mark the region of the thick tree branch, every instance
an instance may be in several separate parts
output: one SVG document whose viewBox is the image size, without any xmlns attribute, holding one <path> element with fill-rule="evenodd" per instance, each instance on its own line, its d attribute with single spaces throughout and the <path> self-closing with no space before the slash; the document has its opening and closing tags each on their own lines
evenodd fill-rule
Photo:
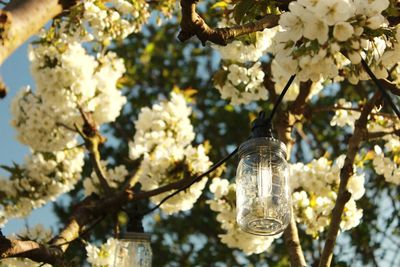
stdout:
<svg viewBox="0 0 400 267">
<path fill-rule="evenodd" d="M 288 149 L 288 155 L 289 157 L 293 141 L 291 135 L 292 129 L 295 122 L 295 118 L 294 114 L 301 114 L 306 107 L 305 103 L 310 93 L 311 84 L 307 82 L 302 84 L 299 94 L 296 99 L 289 108 L 288 112 L 280 110 L 277 115 L 277 119 L 275 123 L 276 128 L 280 140 L 285 143 Z M 285 244 L 288 251 L 291 265 L 292 266 L 300 267 L 307 266 L 304 255 L 302 250 L 297 228 L 294 216 L 292 216 L 291 221 L 287 229 L 285 230 L 284 235 Z"/>
<path fill-rule="evenodd" d="M 18 257 L 27 258 L 37 262 L 43 262 L 48 263 L 54 265 L 59 265 L 63 264 L 58 260 L 60 259 L 61 251 L 57 248 L 48 247 L 40 244 L 34 241 L 26 241 L 11 239 L 2 236 L 0 239 L 0 258 L 5 258 Z"/>
<path fill-rule="evenodd" d="M 296 115 L 299 115 L 303 113 L 306 107 L 306 103 L 310 95 L 312 87 L 313 82 L 309 80 L 309 81 L 300 83 L 300 90 L 299 94 L 291 106 L 291 112 Z"/>
<path fill-rule="evenodd" d="M 368 117 L 375 105 L 375 102 L 380 98 L 380 93 L 376 93 L 371 100 L 367 102 L 362 111 L 359 119 L 356 121 L 353 135 L 349 138 L 348 148 L 343 166 L 340 173 L 340 181 L 337 199 L 332 212 L 331 220 L 324 248 L 321 257 L 319 267 L 328 267 L 331 263 L 333 255 L 333 251 L 338 234 L 344 208 L 351 197 L 351 193 L 347 192 L 347 184 L 349 179 L 353 174 L 353 166 L 355 157 L 361 143 L 367 136 L 367 131 L 366 127 L 368 122 Z"/>
<path fill-rule="evenodd" d="M 285 229 L 284 236 L 285 244 L 289 253 L 290 263 L 291 261 L 291 266 L 302 267 L 308 266 L 306 264 L 306 262 L 303 253 L 298 233 L 298 231 L 295 219 L 292 210 L 292 215 L 291 219 L 290 224 L 286 230 Z"/>
<path fill-rule="evenodd" d="M 258 21 L 231 27 L 219 28 L 213 29 L 206 23 L 196 11 L 196 6 L 197 0 L 182 0 L 180 1 L 182 9 L 181 30 L 178 36 L 179 40 L 183 42 L 195 36 L 201 41 L 204 46 L 207 41 L 220 45 L 226 45 L 229 40 L 239 36 L 273 27 L 278 25 L 279 16 L 270 14 Z"/>
<path fill-rule="evenodd" d="M 41 29 L 49 20 L 58 15 L 65 9 L 75 4 L 78 0 L 12 0 L 7 4 L 3 10 L 0 10 L 0 66 L 8 56 L 31 36 Z"/>
</svg>

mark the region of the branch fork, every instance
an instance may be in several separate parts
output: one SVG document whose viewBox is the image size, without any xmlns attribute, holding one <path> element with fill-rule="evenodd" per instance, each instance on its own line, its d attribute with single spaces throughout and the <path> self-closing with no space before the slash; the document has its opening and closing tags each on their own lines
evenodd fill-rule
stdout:
<svg viewBox="0 0 400 267">
<path fill-rule="evenodd" d="M 180 2 L 182 10 L 181 31 L 178 36 L 178 38 L 181 42 L 185 42 L 192 37 L 195 36 L 205 45 L 207 41 L 209 41 L 215 44 L 225 46 L 230 40 L 243 35 L 263 30 L 266 28 L 271 28 L 278 25 L 279 15 L 268 14 L 263 18 L 255 22 L 248 23 L 231 27 L 215 28 L 211 28 L 196 11 L 196 5 L 199 0 L 181 0 Z"/>
</svg>

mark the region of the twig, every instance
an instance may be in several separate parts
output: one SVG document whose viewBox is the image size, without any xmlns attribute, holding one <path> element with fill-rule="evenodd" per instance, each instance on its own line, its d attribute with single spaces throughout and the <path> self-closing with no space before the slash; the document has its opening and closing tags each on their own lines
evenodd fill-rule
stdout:
<svg viewBox="0 0 400 267">
<path fill-rule="evenodd" d="M 320 267 L 329 267 L 333 256 L 333 251 L 338 234 L 342 215 L 345 205 L 351 199 L 351 194 L 347 190 L 347 184 L 349 179 L 353 174 L 353 164 L 359 147 L 361 143 L 367 135 L 367 131 L 366 127 L 368 122 L 368 117 L 375 105 L 375 103 L 380 97 L 380 93 L 378 92 L 364 106 L 359 119 L 356 121 L 353 135 L 350 137 L 348 147 L 344 164 L 340 172 L 340 183 L 336 201 L 332 213 L 331 220 L 326 240 L 319 264 Z"/>
<path fill-rule="evenodd" d="M 98 147 L 99 143 L 97 139 L 91 139 L 90 141 L 89 150 L 90 154 L 90 158 L 93 164 L 93 167 L 101 185 L 106 194 L 108 195 L 112 194 L 112 191 L 108 184 L 105 172 L 102 166 L 101 161 L 100 153 Z"/>
<path fill-rule="evenodd" d="M 324 106 L 326 107 L 320 106 L 322 107 L 318 107 L 310 108 L 311 109 L 307 112 L 317 113 L 320 112 L 333 111 L 342 110 L 349 111 L 360 112 L 362 111 L 362 107 L 357 108 L 338 106 Z M 392 114 L 379 112 L 371 112 L 370 115 L 375 116 L 380 116 L 389 118 L 393 119 L 398 120 L 397 116 Z"/>
<path fill-rule="evenodd" d="M 76 128 L 73 128 L 69 126 L 64 123 L 60 122 L 56 122 L 56 126 L 64 127 L 66 129 L 73 132 L 77 133 Z"/>
<path fill-rule="evenodd" d="M 400 129 L 394 129 L 394 130 L 389 132 L 385 131 L 373 132 L 368 132 L 366 135 L 365 139 L 371 140 L 374 139 L 379 139 L 387 135 L 391 135 L 394 134 L 400 136 Z"/>
<path fill-rule="evenodd" d="M 101 158 L 99 150 L 99 144 L 103 143 L 105 140 L 98 132 L 95 124 L 90 115 L 84 112 L 81 107 L 78 107 L 84 122 L 82 130 L 78 125 L 74 124 L 76 130 L 84 140 L 86 149 L 89 151 L 90 158 L 93 164 L 93 167 L 98 178 L 101 186 L 106 194 L 109 195 L 113 193 L 107 182 L 106 175 L 101 163 Z"/>
<path fill-rule="evenodd" d="M 382 84 L 381 82 L 375 75 L 369 67 L 366 61 L 362 58 L 361 59 L 361 63 L 365 70 L 377 87 L 385 99 L 387 103 L 389 103 L 390 106 L 400 120 L 400 111 L 395 104 L 392 99 L 390 95 L 386 90 L 386 89 Z M 400 90 L 395 86 L 395 88 L 398 92 Z"/>
<path fill-rule="evenodd" d="M 138 173 L 139 165 L 138 167 L 129 173 L 127 178 L 123 186 L 122 187 L 122 191 L 124 191 L 134 186 L 138 182 L 139 178 Z M 142 161 L 141 160 L 142 158 L 138 160 Z"/>
<path fill-rule="evenodd" d="M 101 141 L 101 137 L 97 133 L 94 135 L 89 136 L 89 135 L 79 128 L 79 126 L 75 124 L 74 127 L 75 125 L 76 130 L 84 140 L 85 142 L 85 146 L 89 153 L 91 161 L 93 164 L 93 168 L 97 176 L 101 186 L 107 195 L 111 195 L 112 191 L 107 182 L 107 178 L 106 177 L 105 172 L 102 167 L 100 154 L 98 146 Z M 84 128 L 86 128 L 85 125 Z"/>
</svg>

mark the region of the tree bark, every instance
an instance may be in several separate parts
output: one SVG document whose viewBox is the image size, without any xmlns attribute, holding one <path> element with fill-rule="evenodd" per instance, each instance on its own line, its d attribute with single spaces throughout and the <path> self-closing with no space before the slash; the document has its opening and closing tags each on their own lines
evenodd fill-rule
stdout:
<svg viewBox="0 0 400 267">
<path fill-rule="evenodd" d="M 204 46 L 207 41 L 220 45 L 227 45 L 228 41 L 236 37 L 258 31 L 262 31 L 266 28 L 271 28 L 278 25 L 279 15 L 269 14 L 257 21 L 231 27 L 219 28 L 211 28 L 201 17 L 196 11 L 196 5 L 199 0 L 181 0 L 180 3 L 182 8 L 181 15 L 182 13 L 181 26 L 181 31 L 178 36 L 178 39 L 183 42 L 195 36 L 201 41 Z"/>
<path fill-rule="evenodd" d="M 340 181 L 337 199 L 332 212 L 331 220 L 326 240 L 319 264 L 320 267 L 327 267 L 331 265 L 333 255 L 333 251 L 339 231 L 342 216 L 346 203 L 350 200 L 351 196 L 347 189 L 348 180 L 353 174 L 353 164 L 361 142 L 366 139 L 368 135 L 367 130 L 368 117 L 374 107 L 376 102 L 380 96 L 380 93 L 376 93 L 371 100 L 367 102 L 362 111 L 360 117 L 356 122 L 354 132 L 349 141 L 345 161 L 340 173 Z"/>
<path fill-rule="evenodd" d="M 287 111 L 278 110 L 276 122 L 275 124 L 279 139 L 286 144 L 287 148 L 287 153 L 289 159 L 293 142 L 291 135 L 292 130 L 295 120 L 294 114 L 301 114 L 306 106 L 305 104 L 309 96 L 312 83 L 303 83 L 300 89 L 300 92 L 296 99 Z M 285 244 L 289 254 L 289 259 L 292 267 L 303 267 L 307 266 L 304 255 L 302 250 L 297 227 L 294 216 L 292 211 L 292 215 L 290 223 L 288 227 L 284 232 L 284 238 Z"/>
<path fill-rule="evenodd" d="M 0 13 L 0 66 L 4 62 L 9 55 L 10 55 L 31 36 L 40 30 L 50 20 L 61 13 L 63 10 L 68 8 L 76 3 L 76 0 L 11 0 Z"/>
</svg>

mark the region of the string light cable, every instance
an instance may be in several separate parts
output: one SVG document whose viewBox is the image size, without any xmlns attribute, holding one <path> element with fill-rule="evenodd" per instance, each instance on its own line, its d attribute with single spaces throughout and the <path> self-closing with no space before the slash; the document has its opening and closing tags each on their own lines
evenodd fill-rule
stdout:
<svg viewBox="0 0 400 267">
<path fill-rule="evenodd" d="M 289 88 L 295 79 L 295 75 L 292 75 L 289 79 L 285 86 L 274 105 L 269 117 L 265 119 L 265 112 L 260 112 L 258 117 L 253 121 L 252 134 L 251 138 L 258 137 L 272 137 L 272 121 L 276 112 Z M 156 210 L 161 207 L 161 205 L 174 196 L 185 190 L 220 167 L 222 165 L 234 156 L 239 151 L 239 147 L 236 147 L 232 152 L 220 160 L 212 166 L 205 172 L 195 177 L 188 181 L 188 183 L 165 197 L 155 206 L 142 214 L 142 216 L 146 215 Z"/>
<path fill-rule="evenodd" d="M 268 118 L 266 120 L 264 112 L 260 112 L 258 117 L 253 122 L 252 133 L 252 137 L 272 137 L 272 121 L 279 107 L 282 102 L 284 97 L 294 80 L 297 75 L 292 75 L 289 79 L 285 86 L 274 105 L 272 110 Z M 148 214 L 156 210 L 161 207 L 161 205 L 174 196 L 185 190 L 208 175 L 214 171 L 238 153 L 239 148 L 237 146 L 232 152 L 216 163 L 210 167 L 210 169 L 188 181 L 188 183 L 175 191 L 164 198 L 154 207 L 142 214 L 144 215 Z M 365 70 L 375 84 L 381 92 L 384 97 L 400 120 L 400 111 L 394 103 L 389 94 L 369 67 L 366 61 L 362 57 L 361 62 Z"/>
<path fill-rule="evenodd" d="M 399 119 L 400 119 L 400 112 L 396 105 L 394 103 L 390 95 L 386 90 L 379 80 L 372 71 L 365 60 L 361 57 L 361 62 L 365 70 L 375 84 L 378 88 L 390 106 L 396 114 Z"/>
</svg>

